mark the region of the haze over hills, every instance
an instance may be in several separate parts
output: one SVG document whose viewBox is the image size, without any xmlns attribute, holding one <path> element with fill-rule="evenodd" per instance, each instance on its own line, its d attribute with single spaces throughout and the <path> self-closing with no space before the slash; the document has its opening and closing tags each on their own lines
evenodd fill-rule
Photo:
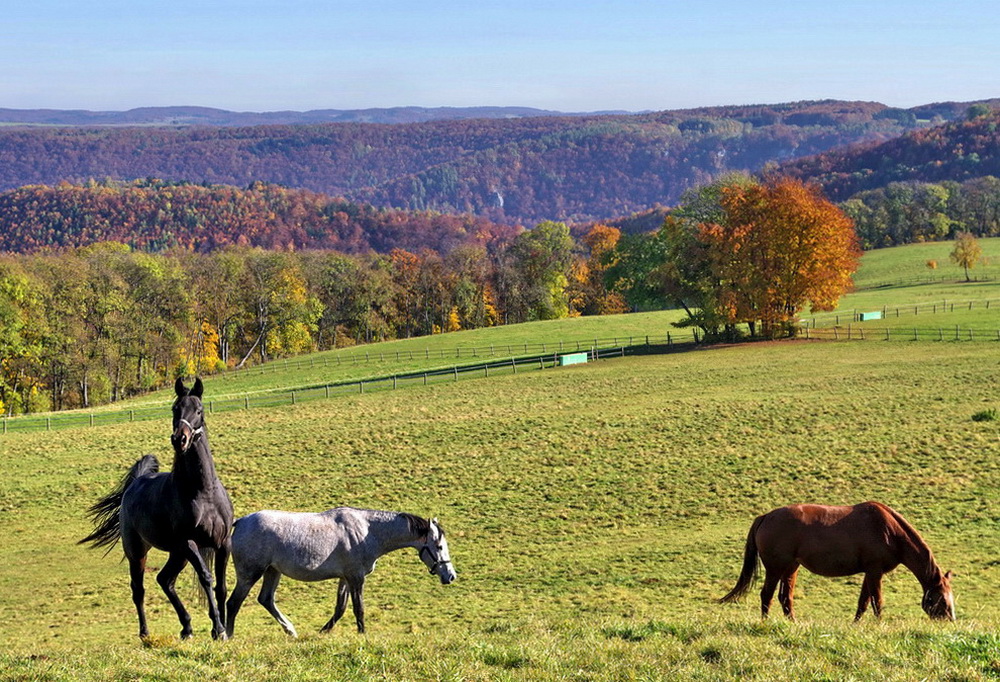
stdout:
<svg viewBox="0 0 1000 682">
<path fill-rule="evenodd" d="M 121 111 L 106 111 L 0 108 L 0 124 L 76 126 L 225 126 L 288 125 L 346 122 L 397 124 L 444 120 L 479 118 L 490 119 L 521 118 L 543 116 L 572 116 L 633 113 L 624 111 L 586 112 L 582 113 L 553 111 L 527 107 L 421 107 L 415 106 L 356 109 L 324 109 L 304 111 L 238 112 L 208 107 L 188 106 L 144 107 Z"/>
<path fill-rule="evenodd" d="M 246 187 L 261 181 L 371 203 L 375 206 L 481 215 L 499 223 L 531 225 L 546 219 L 577 222 L 608 220 L 676 202 L 684 192 L 731 171 L 751 171 L 861 144 L 883 143 L 966 116 L 972 102 L 946 102 L 899 110 L 879 103 L 826 100 L 766 105 L 732 106 L 632 114 L 559 115 L 541 110 L 500 107 L 461 109 L 406 107 L 392 110 L 297 112 L 242 114 L 195 107 L 136 109 L 114 117 L 102 112 L 34 112 L 32 121 L 0 127 L 0 190 L 35 184 L 86 183 L 89 179 L 123 181 L 145 178 Z M 393 123 L 343 122 L 260 124 L 261 119 L 336 115 L 402 121 L 412 116 L 436 119 Z M 985 102 L 998 107 L 1000 99 Z"/>
</svg>

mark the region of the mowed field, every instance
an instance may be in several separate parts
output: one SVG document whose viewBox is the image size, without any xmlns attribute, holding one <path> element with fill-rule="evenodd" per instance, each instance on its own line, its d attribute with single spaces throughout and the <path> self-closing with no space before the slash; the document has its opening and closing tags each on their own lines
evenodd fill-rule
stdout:
<svg viewBox="0 0 1000 682">
<path fill-rule="evenodd" d="M 335 584 L 283 582 L 277 601 L 304 636 L 290 641 L 256 602 L 245 605 L 233 642 L 211 642 L 207 617 L 196 605 L 194 641 L 178 642 L 176 618 L 152 579 L 164 556 L 153 553 L 147 589 L 153 642 L 142 647 L 119 549 L 106 556 L 73 544 L 89 530 L 83 512 L 143 452 L 169 459 L 168 421 L 3 437 L 0 585 L 4 598 L 2 676 L 24 679 L 181 679 L 196 675 L 210 679 L 651 679 L 678 676 L 708 679 L 913 679 L 922 678 L 987 679 L 1000 673 L 1000 422 L 973 422 L 972 414 L 1000 406 L 1000 354 L 995 343 L 866 343 L 786 342 L 606 361 L 576 367 L 259 410 L 210 415 L 210 435 L 219 470 L 240 515 L 262 508 L 317 510 L 345 504 L 439 516 L 447 531 L 460 580 L 447 588 L 428 575 L 413 551 L 386 556 L 368 581 L 368 636 L 357 635 L 348 617 L 325 637 L 315 633 L 332 612 Z M 760 622 L 755 598 L 736 606 L 713 603 L 735 583 L 746 529 L 757 514 L 790 502 L 850 503 L 878 499 L 896 507 L 921 531 L 943 565 L 957 573 L 958 623 L 931 623 L 919 609 L 919 585 L 903 568 L 887 577 L 884 621 L 851 625 L 860 580 L 801 575 L 797 590 L 799 623 Z"/>
<path fill-rule="evenodd" d="M 112 487 L 139 456 L 150 451 L 169 463 L 169 412 L 158 421 L 0 436 L 0 585 L 5 615 L 0 626 L 0 679 L 436 680 L 873 679 L 996 679 L 1000 673 L 1000 421 L 972 421 L 973 414 L 1000 409 L 1000 342 L 902 341 L 758 343 L 657 356 L 629 357 L 570 367 L 207 415 L 219 475 L 241 515 L 265 508 L 320 510 L 343 504 L 437 516 L 446 529 L 459 579 L 447 587 L 428 574 L 413 550 L 385 556 L 366 584 L 368 635 L 358 635 L 349 614 L 327 635 L 317 633 L 333 611 L 336 584 L 282 581 L 276 601 L 302 635 L 292 641 L 252 598 L 241 612 L 234 641 L 213 642 L 191 578 L 181 590 L 194 619 L 195 638 L 180 642 L 177 618 L 154 581 L 166 555 L 151 552 L 146 588 L 152 638 L 141 644 L 119 546 L 106 555 L 74 544 L 90 530 L 84 510 Z M 802 571 L 796 589 L 797 622 L 760 621 L 756 590 L 740 605 L 714 603 L 736 583 L 746 532 L 755 515 L 794 501 L 850 505 L 870 498 L 892 505 L 919 529 L 943 566 L 956 572 L 957 623 L 932 623 L 920 609 L 920 585 L 904 567 L 886 577 L 884 619 L 852 624 L 861 577 L 826 579 Z M 208 378 L 206 400 L 226 390 L 236 379 Z M 293 387 L 300 379 L 276 372 L 275 384 Z M 548 338 L 574 333 L 572 319 Z M 550 334 L 541 324 L 531 336 Z"/>
</svg>

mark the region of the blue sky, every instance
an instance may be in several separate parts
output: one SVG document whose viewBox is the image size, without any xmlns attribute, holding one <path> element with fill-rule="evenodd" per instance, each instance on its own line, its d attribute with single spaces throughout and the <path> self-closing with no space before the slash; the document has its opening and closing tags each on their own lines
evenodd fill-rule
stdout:
<svg viewBox="0 0 1000 682">
<path fill-rule="evenodd" d="M 894 106 L 1000 97 L 1000 20 L 995 3 L 982 0 L 935 2 L 884 0 L 769 0 L 507 1 L 283 0 L 175 0 L 152 4 L 121 0 L 0 0 L 0 107 L 117 110 L 144 106 L 197 105 L 241 111 L 262 111 L 403 106 L 528 106 L 566 111 L 656 110 L 727 104 L 770 103 L 827 98 L 880 101 Z"/>
</svg>

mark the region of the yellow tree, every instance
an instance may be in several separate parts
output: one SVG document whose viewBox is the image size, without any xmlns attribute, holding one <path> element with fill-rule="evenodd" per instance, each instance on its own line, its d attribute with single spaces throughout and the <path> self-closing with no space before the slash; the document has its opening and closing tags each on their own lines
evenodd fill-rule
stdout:
<svg viewBox="0 0 1000 682">
<path fill-rule="evenodd" d="M 956 235 L 954 250 L 950 254 L 950 259 L 959 266 L 964 268 L 966 281 L 971 281 L 969 275 L 969 269 L 973 268 L 980 260 L 982 256 L 982 249 L 972 232 L 964 231 Z"/>
<path fill-rule="evenodd" d="M 615 249 L 621 237 L 621 231 L 616 228 L 601 224 L 596 224 L 582 237 L 582 241 L 589 251 L 589 256 L 586 261 L 581 262 L 576 270 L 582 295 L 579 310 L 587 314 L 611 314 L 627 312 L 628 307 L 623 297 L 618 293 L 608 291 L 605 282 L 605 277 L 608 270 L 615 263 Z"/>
</svg>

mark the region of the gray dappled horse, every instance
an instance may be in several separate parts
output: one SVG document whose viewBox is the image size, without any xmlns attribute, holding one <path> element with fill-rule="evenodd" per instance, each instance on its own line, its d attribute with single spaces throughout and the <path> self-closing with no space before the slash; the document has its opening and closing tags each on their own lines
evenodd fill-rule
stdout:
<svg viewBox="0 0 1000 682">
<path fill-rule="evenodd" d="M 190 562 L 207 597 L 213 638 L 226 639 L 224 603 L 226 592 L 225 572 L 229 553 L 229 537 L 234 517 L 232 504 L 217 475 L 209 446 L 202 405 L 203 386 L 199 377 L 189 391 L 178 377 L 175 386 L 176 400 L 173 406 L 173 429 L 171 440 L 175 452 L 171 472 L 159 472 L 159 463 L 154 455 L 146 455 L 133 465 L 118 487 L 91 507 L 89 511 L 96 524 L 95 531 L 79 542 L 111 548 L 120 538 L 130 571 L 132 596 L 138 614 L 140 638 L 149 635 L 144 609 L 144 574 L 147 554 L 151 546 L 169 553 L 167 561 L 157 576 L 157 580 L 177 613 L 182 626 L 181 637 L 188 638 L 192 635 L 191 618 L 175 592 L 175 580 L 186 564 Z M 216 582 L 213 595 L 210 567 L 214 557 Z"/>
<path fill-rule="evenodd" d="M 407 547 L 418 548 L 420 557 L 431 573 L 437 575 L 443 584 L 450 584 L 456 578 L 444 532 L 436 519 L 428 520 L 412 514 L 341 507 L 318 513 L 303 513 L 266 510 L 250 514 L 236 521 L 232 537 L 232 552 L 237 582 L 227 604 L 227 632 L 232 637 L 236 617 L 243 602 L 256 582 L 264 577 L 258 600 L 292 637 L 297 636 L 294 627 L 275 605 L 275 593 L 282 575 L 301 581 L 315 581 L 340 578 L 335 613 L 320 631 L 329 631 L 344 613 L 350 595 L 359 633 L 364 631 L 363 591 L 365 578 L 374 568 L 377 559 L 389 552 Z"/>
</svg>

